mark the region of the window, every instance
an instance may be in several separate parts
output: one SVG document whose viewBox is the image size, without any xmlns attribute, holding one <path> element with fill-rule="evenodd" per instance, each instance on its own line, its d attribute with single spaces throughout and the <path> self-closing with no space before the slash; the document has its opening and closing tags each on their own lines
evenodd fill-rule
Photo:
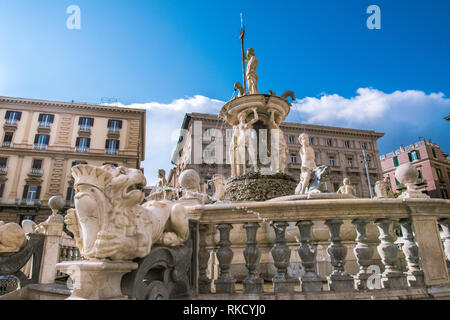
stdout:
<svg viewBox="0 0 450 320">
<path fill-rule="evenodd" d="M 26 185 L 24 188 L 23 199 L 26 199 L 27 202 L 34 202 L 35 200 L 39 200 L 41 188 L 41 186 L 34 186 Z"/>
<path fill-rule="evenodd" d="M 408 153 L 409 161 L 411 162 L 417 160 L 421 159 L 420 158 L 420 155 L 418 150 L 413 150 L 412 152 Z"/>
<path fill-rule="evenodd" d="M 108 131 L 111 132 L 119 132 L 122 127 L 122 120 L 108 120 Z"/>
<path fill-rule="evenodd" d="M 76 152 L 88 152 L 90 147 L 90 138 L 82 137 L 78 137 L 76 141 Z"/>
<path fill-rule="evenodd" d="M 40 114 L 38 120 L 39 126 L 42 127 L 46 127 L 46 128 L 50 127 L 54 120 L 54 115 L 50 114 Z"/>
<path fill-rule="evenodd" d="M 309 140 L 310 145 L 314 145 L 314 137 L 310 137 Z"/>
<path fill-rule="evenodd" d="M 48 147 L 48 145 L 50 137 L 49 135 L 37 134 L 36 133 L 35 138 L 33 148 L 39 150 L 46 150 Z"/>
<path fill-rule="evenodd" d="M 120 141 L 118 140 L 107 139 L 105 143 L 105 152 L 108 154 L 118 154 L 119 149 L 119 145 Z"/>
<path fill-rule="evenodd" d="M 434 158 L 437 158 L 437 156 L 435 148 L 432 148 L 432 153 Z"/>
<path fill-rule="evenodd" d="M 105 165 L 110 165 L 116 167 L 118 167 L 118 165 L 119 164 L 110 162 L 106 162 L 102 164 Z"/>
<path fill-rule="evenodd" d="M 443 175 L 442 172 L 440 168 L 436 168 L 436 173 L 439 180 L 440 181 L 444 180 L 443 179 Z"/>
<path fill-rule="evenodd" d="M 3 183 L 1 184 L 0 185 L 0 200 L 3 196 L 4 191 L 5 187 L 5 184 Z"/>
<path fill-rule="evenodd" d="M 67 189 L 66 197 L 66 201 L 73 201 L 74 199 L 75 193 L 75 189 L 71 186 L 70 185 Z"/>
<path fill-rule="evenodd" d="M 211 132 L 210 128 L 205 128 L 204 132 L 204 136 L 207 137 L 211 136 Z"/>
<path fill-rule="evenodd" d="M 92 126 L 94 125 L 94 120 L 93 118 L 81 117 L 80 116 L 79 121 L 80 130 L 90 131 Z"/>
<path fill-rule="evenodd" d="M 8 124 L 17 124 L 17 122 L 19 122 L 21 118 L 21 112 L 13 111 L 7 111 L 5 117 L 5 123 Z"/>
<path fill-rule="evenodd" d="M 88 163 L 85 161 L 73 161 L 72 163 L 72 167 L 77 165 L 86 164 Z"/>
<path fill-rule="evenodd" d="M 349 157 L 347 158 L 348 164 L 351 168 L 353 165 L 353 158 L 351 157 Z"/>
<path fill-rule="evenodd" d="M 332 146 L 332 139 L 327 139 L 327 144 L 328 146 Z"/>
<path fill-rule="evenodd" d="M 350 141 L 346 140 L 345 142 L 344 140 L 344 145 L 346 148 L 350 148 Z"/>
<path fill-rule="evenodd" d="M 296 154 L 291 154 L 291 162 L 295 164 L 296 162 L 297 164 L 297 159 Z"/>
<path fill-rule="evenodd" d="M 33 159 L 32 168 L 30 169 L 30 173 L 33 174 L 42 174 L 42 159 Z"/>
<path fill-rule="evenodd" d="M 6 169 L 7 165 L 7 158 L 2 157 L 1 159 L 0 157 L 0 168 L 5 167 Z"/>
<path fill-rule="evenodd" d="M 442 198 L 445 199 L 449 199 L 448 193 L 445 187 L 441 187 L 440 189 Z"/>
<path fill-rule="evenodd" d="M 334 156 L 330 156 L 329 158 L 330 164 L 331 166 L 335 166 L 335 157 Z"/>
<path fill-rule="evenodd" d="M 289 135 L 289 143 L 293 144 L 294 142 L 295 144 L 295 137 L 291 135 L 290 137 Z"/>
<path fill-rule="evenodd" d="M 367 145 L 364 141 L 361 145 L 363 147 L 361 148 L 365 150 L 366 148 L 367 150 Z"/>
<path fill-rule="evenodd" d="M 422 182 L 422 176 L 421 167 L 419 167 L 417 168 L 418 172 L 418 177 L 416 183 L 417 184 L 421 184 Z"/>
<path fill-rule="evenodd" d="M 227 129 L 226 132 L 226 137 L 230 139 L 232 138 L 233 134 L 233 130 L 229 129 Z"/>
<path fill-rule="evenodd" d="M 10 147 L 12 145 L 13 133 L 14 132 L 5 132 L 5 133 L 2 145 L 4 147 Z"/>
<path fill-rule="evenodd" d="M 393 161 L 394 167 L 400 166 L 399 165 L 398 157 L 396 155 L 394 158 L 393 156 Z"/>
</svg>

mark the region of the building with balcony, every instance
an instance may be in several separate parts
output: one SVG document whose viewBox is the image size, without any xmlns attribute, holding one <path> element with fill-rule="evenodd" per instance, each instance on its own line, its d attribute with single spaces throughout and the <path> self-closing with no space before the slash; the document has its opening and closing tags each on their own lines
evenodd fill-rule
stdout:
<svg viewBox="0 0 450 320">
<path fill-rule="evenodd" d="M 307 133 L 310 138 L 310 144 L 315 151 L 316 166 L 325 165 L 330 166 L 330 184 L 326 187 L 331 191 L 337 191 L 345 177 L 349 178 L 356 191 L 358 197 L 370 197 L 369 185 L 361 151 L 365 150 L 367 160 L 369 177 L 372 188 L 377 180 L 381 179 L 382 173 L 377 142 L 384 134 L 372 131 L 306 124 L 283 122 L 280 126 L 284 134 L 288 149 L 286 173 L 298 181 L 300 174 L 301 159 L 299 153 L 300 145 L 298 141 L 298 136 L 303 133 Z M 219 173 L 229 178 L 231 169 L 228 159 L 228 148 L 232 135 L 232 128 L 214 114 L 190 113 L 185 115 L 182 128 L 186 133 L 187 142 L 182 140 L 186 138 L 181 137 L 172 159 L 174 164 L 178 164 L 169 174 L 169 181 L 172 186 L 178 187 L 178 177 L 182 170 L 192 168 L 198 172 L 208 193 L 212 193 L 211 187 L 208 187 L 206 183 L 214 174 Z M 208 158 L 210 150 L 205 148 L 217 138 L 217 130 L 221 132 L 221 136 L 223 140 L 223 160 L 222 164 L 213 163 L 209 164 L 203 160 L 197 161 L 194 154 L 195 148 L 202 148 L 203 159 Z"/>
<path fill-rule="evenodd" d="M 23 218 L 32 219 L 38 223 L 46 219 L 51 212 L 46 203 L 50 197 L 58 195 L 66 199 L 66 207 L 72 206 L 74 193 L 70 167 L 79 164 L 103 165 L 107 163 L 113 165 L 140 168 L 145 155 L 145 110 L 128 108 L 18 98 L 0 97 L 0 220 L 20 223 Z"/>
<path fill-rule="evenodd" d="M 445 153 L 441 150 L 440 145 L 426 140 L 422 138 L 422 140 L 406 146 L 400 146 L 400 148 L 387 154 L 381 155 L 380 158 L 383 172 L 383 176 L 390 177 L 391 187 L 394 192 L 399 192 L 405 189 L 405 186 L 399 183 L 395 178 L 395 170 L 398 166 L 409 162 L 419 170 L 419 176 L 416 182 L 416 188 L 426 194 L 433 198 L 438 198 L 449 199 L 450 191 L 450 162 Z"/>
</svg>

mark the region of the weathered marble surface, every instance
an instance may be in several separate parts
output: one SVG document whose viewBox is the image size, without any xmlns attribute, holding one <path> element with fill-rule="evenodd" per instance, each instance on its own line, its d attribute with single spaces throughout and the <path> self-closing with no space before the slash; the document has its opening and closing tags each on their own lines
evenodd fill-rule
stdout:
<svg viewBox="0 0 450 320">
<path fill-rule="evenodd" d="M 16 223 L 6 223 L 6 224 L 2 221 L 0 221 L 0 253 L 11 253 L 18 252 L 26 243 L 26 239 L 24 230 Z"/>
</svg>

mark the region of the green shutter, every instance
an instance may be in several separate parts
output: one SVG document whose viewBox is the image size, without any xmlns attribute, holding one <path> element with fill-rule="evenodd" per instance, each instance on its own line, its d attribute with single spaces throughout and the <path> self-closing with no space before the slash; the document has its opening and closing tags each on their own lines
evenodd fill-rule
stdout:
<svg viewBox="0 0 450 320">
<path fill-rule="evenodd" d="M 393 162 L 395 167 L 399 166 L 398 157 L 393 157 Z"/>
<path fill-rule="evenodd" d="M 408 153 L 409 161 L 412 162 L 413 160 L 411 153 Z"/>
</svg>

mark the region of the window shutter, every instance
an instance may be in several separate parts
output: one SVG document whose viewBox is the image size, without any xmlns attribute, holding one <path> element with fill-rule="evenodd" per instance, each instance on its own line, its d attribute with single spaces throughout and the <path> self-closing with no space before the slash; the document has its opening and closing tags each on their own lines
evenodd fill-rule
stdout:
<svg viewBox="0 0 450 320">
<path fill-rule="evenodd" d="M 49 119 L 50 123 L 53 123 L 54 121 L 54 115 L 50 115 Z"/>
<path fill-rule="evenodd" d="M 76 140 L 76 147 L 79 147 L 80 145 L 80 137 L 77 137 Z"/>
<path fill-rule="evenodd" d="M 7 111 L 5 117 L 5 119 L 9 119 L 11 114 L 11 111 Z"/>
<path fill-rule="evenodd" d="M 107 127 L 110 128 L 112 127 L 112 120 L 108 120 L 108 122 Z"/>
<path fill-rule="evenodd" d="M 89 138 L 87 138 L 87 145 L 86 143 L 87 148 L 90 148 L 90 143 L 91 139 Z"/>
<path fill-rule="evenodd" d="M 43 144 L 48 145 L 49 144 L 50 136 L 49 135 L 45 135 L 45 143 Z"/>
<path fill-rule="evenodd" d="M 109 147 L 110 141 L 108 138 L 105 142 L 105 149 L 108 149 Z"/>
<path fill-rule="evenodd" d="M 408 153 L 408 157 L 410 162 L 412 162 L 413 161 L 411 153 Z"/>
<path fill-rule="evenodd" d="M 94 118 L 90 118 L 90 126 L 93 127 L 94 125 Z"/>
<path fill-rule="evenodd" d="M 16 112 L 18 113 L 17 120 L 20 121 L 21 119 L 22 112 Z"/>
<path fill-rule="evenodd" d="M 43 114 L 39 114 L 38 121 L 41 122 L 42 122 L 43 118 Z"/>
<path fill-rule="evenodd" d="M 4 184 L 0 184 L 0 198 L 4 197 L 3 196 L 4 188 L 5 188 L 5 184 L 3 183 Z"/>
<path fill-rule="evenodd" d="M 40 196 L 41 188 L 41 186 L 38 186 L 36 191 L 36 195 L 35 200 L 39 200 Z"/>
<path fill-rule="evenodd" d="M 122 127 L 122 120 L 120 120 L 118 121 L 119 125 L 120 130 Z"/>
<path fill-rule="evenodd" d="M 78 125 L 82 125 L 83 118 L 81 116 L 79 119 Z"/>
<path fill-rule="evenodd" d="M 27 198 L 29 186 L 27 185 L 25 185 L 24 188 L 23 195 L 22 199 L 26 199 Z"/>
<path fill-rule="evenodd" d="M 415 150 L 417 160 L 418 159 L 420 159 L 420 152 L 417 150 Z"/>
<path fill-rule="evenodd" d="M 34 144 L 37 144 L 39 141 L 39 136 L 41 135 L 37 134 L 35 135 Z"/>
<path fill-rule="evenodd" d="M 117 140 L 116 149 L 117 150 L 119 150 L 120 140 Z"/>
</svg>

